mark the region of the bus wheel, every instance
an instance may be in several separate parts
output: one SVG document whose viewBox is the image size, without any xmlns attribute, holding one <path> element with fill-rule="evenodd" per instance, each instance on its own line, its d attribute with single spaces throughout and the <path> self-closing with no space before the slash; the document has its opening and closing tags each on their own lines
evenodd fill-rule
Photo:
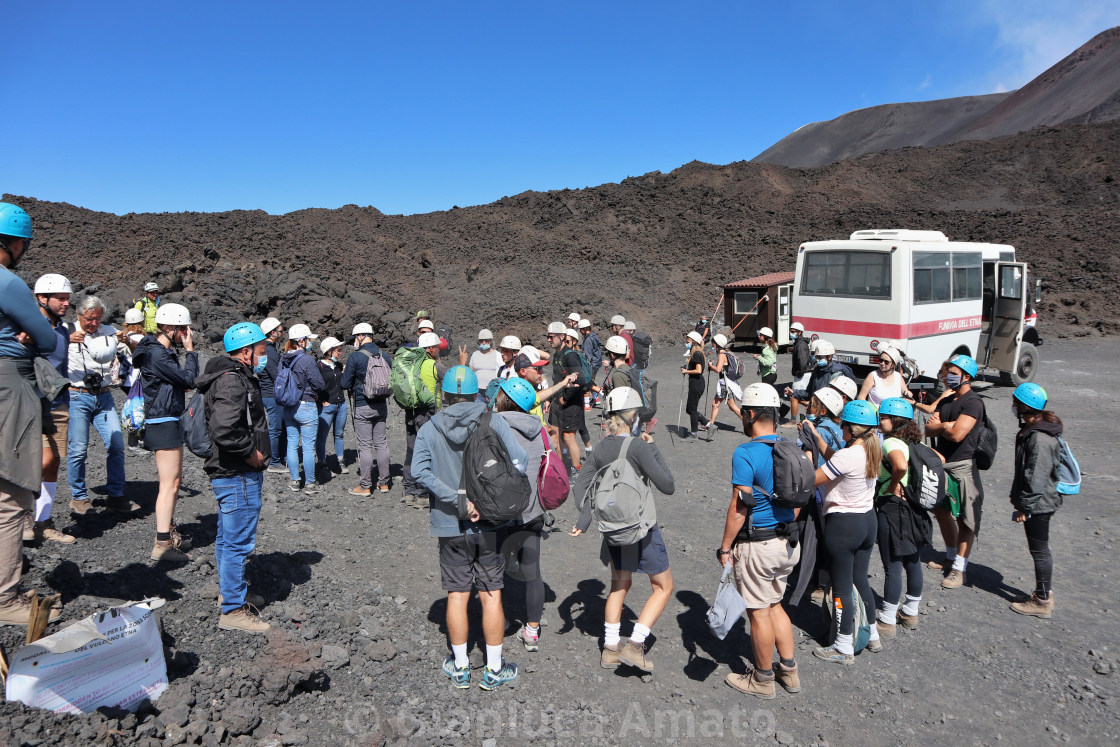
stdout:
<svg viewBox="0 0 1120 747">
<path fill-rule="evenodd" d="M 1009 386 L 1013 386 L 1032 381 L 1037 371 L 1039 360 L 1037 350 L 1033 344 L 1023 342 L 1021 345 L 1019 358 L 1015 372 L 1001 372 L 1001 383 Z"/>
</svg>

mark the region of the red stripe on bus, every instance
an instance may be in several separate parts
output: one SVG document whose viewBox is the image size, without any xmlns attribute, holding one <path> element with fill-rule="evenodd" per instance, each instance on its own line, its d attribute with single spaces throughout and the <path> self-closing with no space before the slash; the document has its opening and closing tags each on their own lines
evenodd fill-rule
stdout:
<svg viewBox="0 0 1120 747">
<path fill-rule="evenodd" d="M 969 316 L 914 323 L 908 325 L 803 317 L 794 316 L 794 321 L 803 324 L 809 333 L 814 333 L 858 336 L 876 339 L 907 339 L 966 331 L 981 328 L 981 316 Z"/>
</svg>

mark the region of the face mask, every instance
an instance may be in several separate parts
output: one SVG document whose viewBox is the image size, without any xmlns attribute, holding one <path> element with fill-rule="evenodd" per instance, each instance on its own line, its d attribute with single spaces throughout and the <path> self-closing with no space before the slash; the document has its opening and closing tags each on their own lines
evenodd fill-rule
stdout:
<svg viewBox="0 0 1120 747">
<path fill-rule="evenodd" d="M 945 383 L 948 388 L 953 389 L 959 388 L 962 382 L 962 378 L 959 374 L 949 374 L 945 375 Z"/>
<path fill-rule="evenodd" d="M 816 366 L 822 368 L 828 365 L 828 360 L 826 359 L 817 359 L 816 362 Z"/>
<path fill-rule="evenodd" d="M 491 347 L 490 343 L 480 343 L 479 345 L 479 349 L 484 352 L 490 351 Z"/>
<path fill-rule="evenodd" d="M 797 338 L 801 335 L 797 332 L 795 330 L 794 332 L 790 332 L 790 337 L 791 341 L 794 340 L 799 339 Z"/>
<path fill-rule="evenodd" d="M 268 358 L 267 354 L 258 357 L 257 363 L 253 367 L 252 371 L 256 374 L 262 374 L 266 369 Z"/>
<path fill-rule="evenodd" d="M 689 343 L 686 343 L 686 350 L 691 350 L 693 346 L 691 342 L 687 342 Z"/>
</svg>

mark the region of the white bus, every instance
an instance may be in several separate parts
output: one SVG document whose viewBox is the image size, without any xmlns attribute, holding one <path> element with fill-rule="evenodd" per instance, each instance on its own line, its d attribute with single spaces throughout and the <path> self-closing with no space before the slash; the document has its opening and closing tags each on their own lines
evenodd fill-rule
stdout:
<svg viewBox="0 0 1120 747">
<path fill-rule="evenodd" d="M 1016 262 L 1014 247 L 1008 245 L 950 241 L 939 231 L 899 230 L 866 230 L 853 233 L 848 240 L 808 242 L 799 246 L 794 283 L 793 318 L 804 325 L 807 335 L 832 341 L 842 362 L 859 366 L 876 366 L 878 345 L 890 342 L 916 363 L 915 374 L 927 379 L 935 378 L 942 362 L 958 352 L 973 356 L 980 367 L 998 371 L 1004 383 L 1016 384 L 1031 380 L 1037 371 L 1039 336 L 1034 327 L 1023 327 L 1029 292 L 1026 263 Z"/>
</svg>

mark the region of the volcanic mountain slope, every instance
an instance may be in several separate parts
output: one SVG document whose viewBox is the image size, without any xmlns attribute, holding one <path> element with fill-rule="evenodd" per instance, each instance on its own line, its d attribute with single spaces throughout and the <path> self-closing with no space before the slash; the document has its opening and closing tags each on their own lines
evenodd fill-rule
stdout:
<svg viewBox="0 0 1120 747">
<path fill-rule="evenodd" d="M 211 342 L 233 321 L 275 314 L 287 322 L 306 321 L 321 334 L 343 336 L 356 321 L 371 321 L 384 342 L 395 345 L 411 330 L 410 313 L 428 306 L 456 329 L 455 342 L 469 342 L 480 326 L 540 341 L 544 323 L 577 309 L 599 324 L 619 312 L 660 338 L 675 337 L 702 311 L 714 308 L 723 282 L 793 266 L 797 245 L 802 241 L 845 237 L 858 229 L 896 227 L 942 230 L 952 239 L 1013 243 L 1043 281 L 1045 297 L 1039 309 L 1043 334 L 1095 334 L 1116 331 L 1120 304 L 1114 289 L 1120 275 L 1114 244 L 1118 205 L 1115 172 L 1120 144 L 1120 122 L 1035 130 L 1021 135 L 924 149 L 912 148 L 874 154 L 816 169 L 795 169 L 745 162 L 716 166 L 693 162 L 668 174 L 654 173 L 588 189 L 521 193 L 484 206 L 404 217 L 355 206 L 271 216 L 261 211 L 114 215 L 22 197 L 4 197 L 27 208 L 36 223 L 36 245 L 20 270 L 27 280 L 45 272 L 61 272 L 111 303 L 110 321 L 120 322 L 124 303 L 138 296 L 143 282 L 152 277 L 163 283 L 166 299 L 186 303 Z"/>
<path fill-rule="evenodd" d="M 1102 32 L 1016 92 L 877 106 L 850 112 L 834 119 L 805 125 L 752 159 L 760 163 L 772 163 L 795 167 L 814 167 L 868 153 L 906 146 L 931 146 L 971 139 L 986 139 L 1023 132 L 1041 126 L 1109 121 L 1120 117 L 1120 27 Z"/>
</svg>

